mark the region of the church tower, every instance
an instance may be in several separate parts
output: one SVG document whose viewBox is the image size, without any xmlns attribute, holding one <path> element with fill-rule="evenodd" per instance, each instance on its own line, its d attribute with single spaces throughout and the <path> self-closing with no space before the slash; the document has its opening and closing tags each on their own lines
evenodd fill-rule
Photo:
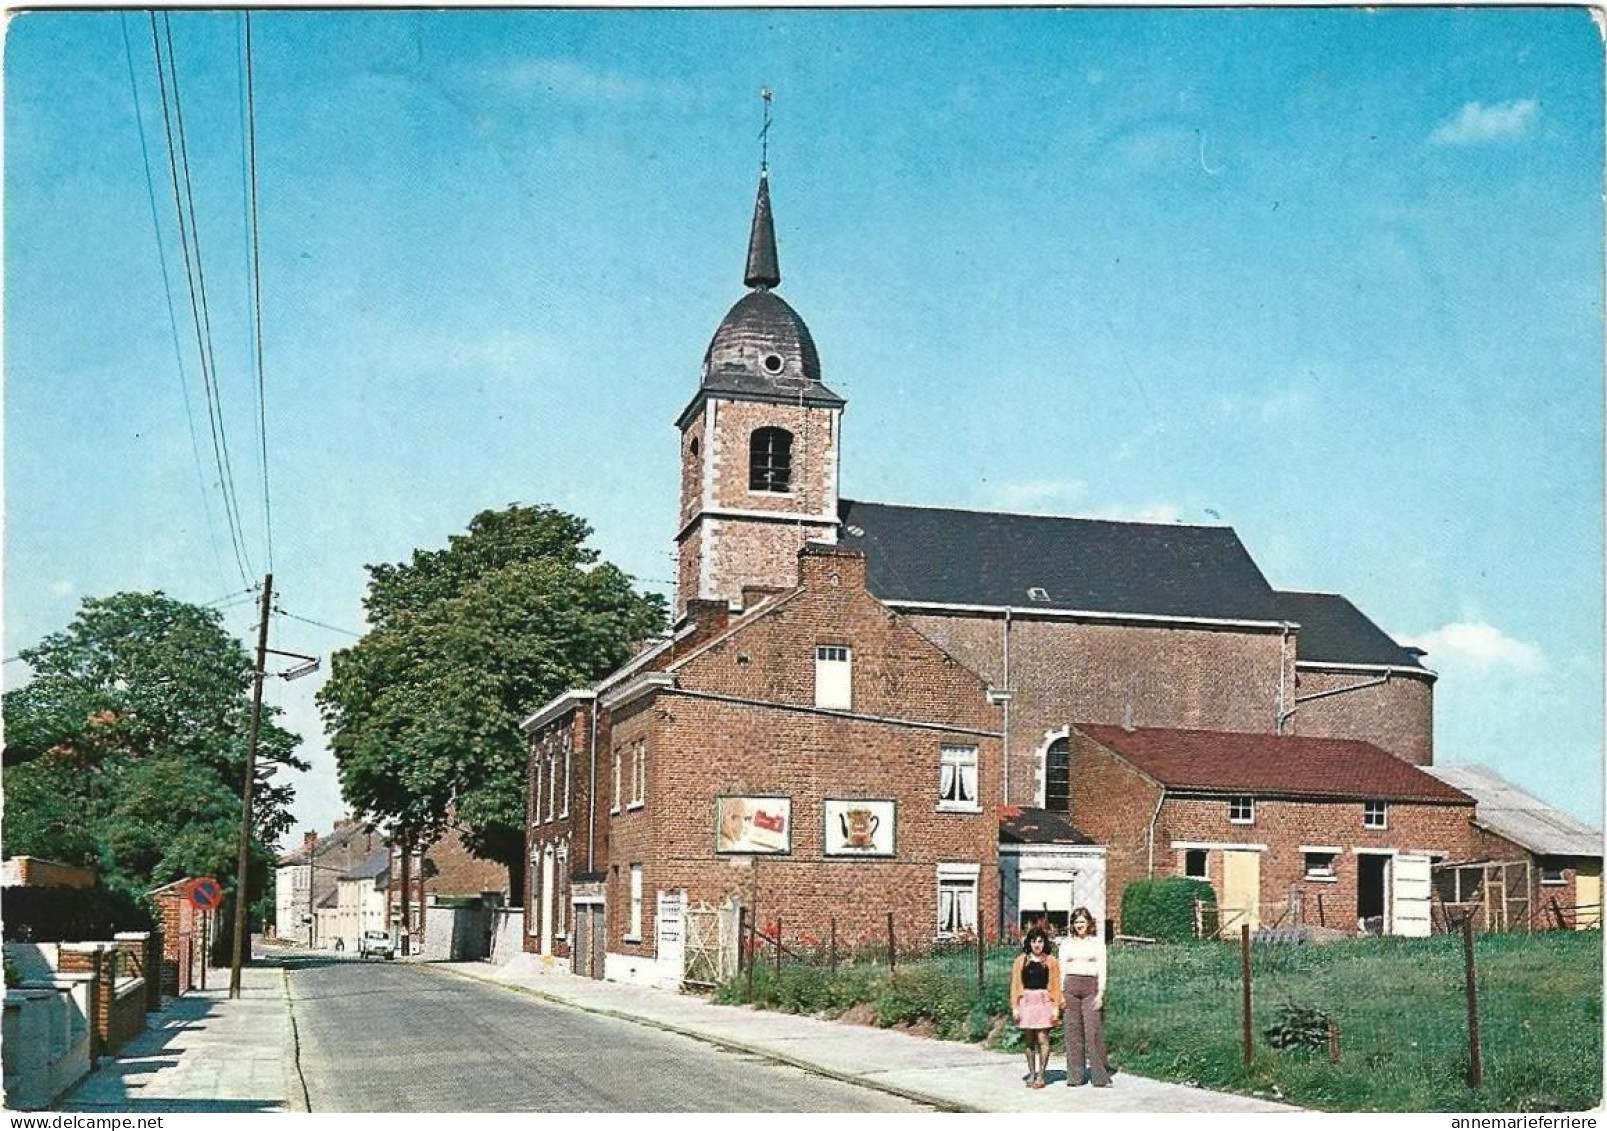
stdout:
<svg viewBox="0 0 1607 1131">
<path fill-rule="evenodd" d="M 741 602 L 743 586 L 786 588 L 796 584 L 797 553 L 806 541 L 836 541 L 840 419 L 846 402 L 822 384 L 819 357 L 807 326 L 793 308 L 773 291 L 781 279 L 766 170 L 762 167 L 750 236 L 744 282 L 749 289 L 722 320 L 705 354 L 700 386 L 676 422 L 681 434 L 681 478 L 676 617 L 695 599 Z"/>
</svg>

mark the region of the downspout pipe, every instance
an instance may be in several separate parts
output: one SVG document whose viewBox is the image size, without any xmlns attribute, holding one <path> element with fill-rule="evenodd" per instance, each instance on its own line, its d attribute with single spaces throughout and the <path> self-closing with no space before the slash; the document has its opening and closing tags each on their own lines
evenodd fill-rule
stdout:
<svg viewBox="0 0 1607 1131">
<path fill-rule="evenodd" d="M 1004 611 L 1002 650 L 1003 688 L 1007 695 L 1003 704 L 1003 733 L 1002 750 L 1003 772 L 1003 798 L 1006 805 L 1013 803 L 1010 784 L 1011 746 L 1011 661 L 1010 654 L 1012 619 L 1012 608 L 1007 605 Z"/>
<path fill-rule="evenodd" d="M 1314 693 L 1309 695 L 1296 697 L 1293 706 L 1280 713 L 1278 733 L 1282 733 L 1284 724 L 1304 705 L 1311 702 L 1349 693 L 1389 683 L 1392 673 L 1387 670 L 1382 676 L 1358 683 Z"/>
<path fill-rule="evenodd" d="M 597 714 L 601 704 L 595 697 L 590 703 L 588 711 L 590 736 L 589 741 L 589 778 L 588 801 L 587 856 L 587 873 L 596 872 L 594 855 L 595 845 L 595 820 L 597 795 L 596 786 L 596 768 L 598 719 Z"/>
<path fill-rule="evenodd" d="M 1155 835 L 1159 814 L 1166 797 L 1165 787 L 1161 787 L 1147 829 L 1147 867 L 1146 878 L 1154 878 L 1154 869 Z"/>
</svg>

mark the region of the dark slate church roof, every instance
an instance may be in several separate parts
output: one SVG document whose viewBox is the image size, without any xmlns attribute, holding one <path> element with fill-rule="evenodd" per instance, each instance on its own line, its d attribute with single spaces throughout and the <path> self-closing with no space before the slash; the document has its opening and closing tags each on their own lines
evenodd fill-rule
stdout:
<svg viewBox="0 0 1607 1131">
<path fill-rule="evenodd" d="M 1421 668 L 1420 658 L 1422 652 L 1400 646 L 1346 598 L 1335 594 L 1294 592 L 1277 592 L 1274 596 L 1281 617 L 1300 624 L 1298 650 L 1300 659 L 1331 663 Z"/>
<path fill-rule="evenodd" d="M 1013 607 L 1021 610 L 1067 611 L 1275 623 L 1281 619 L 1273 591 L 1232 528 L 1195 526 L 964 511 L 845 501 L 840 502 L 840 545 L 866 553 L 869 589 L 882 601 Z"/>
</svg>

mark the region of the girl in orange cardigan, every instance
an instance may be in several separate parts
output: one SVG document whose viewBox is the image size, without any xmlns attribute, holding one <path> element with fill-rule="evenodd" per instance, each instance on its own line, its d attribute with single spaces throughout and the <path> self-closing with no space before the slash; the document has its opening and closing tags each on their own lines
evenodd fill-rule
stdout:
<svg viewBox="0 0 1607 1131">
<path fill-rule="evenodd" d="M 1028 1068 L 1027 1087 L 1038 1089 L 1045 1087 L 1044 1075 L 1050 1052 L 1050 1033 L 1057 1023 L 1062 1001 L 1061 977 L 1058 960 L 1049 950 L 1048 937 L 1043 929 L 1035 927 L 1028 931 L 1023 941 L 1023 951 L 1012 968 L 1010 1002 L 1015 1021 L 1025 1040 Z"/>
</svg>

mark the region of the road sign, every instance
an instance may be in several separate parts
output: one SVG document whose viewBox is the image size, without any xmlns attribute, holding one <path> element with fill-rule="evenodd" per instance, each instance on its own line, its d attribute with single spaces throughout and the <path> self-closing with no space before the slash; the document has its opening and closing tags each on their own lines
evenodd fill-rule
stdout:
<svg viewBox="0 0 1607 1131">
<path fill-rule="evenodd" d="M 193 906 L 203 911 L 212 911 L 217 909 L 222 902 L 223 892 L 221 884 L 213 877 L 201 877 L 191 881 L 186 889 L 186 897 Z"/>
</svg>

